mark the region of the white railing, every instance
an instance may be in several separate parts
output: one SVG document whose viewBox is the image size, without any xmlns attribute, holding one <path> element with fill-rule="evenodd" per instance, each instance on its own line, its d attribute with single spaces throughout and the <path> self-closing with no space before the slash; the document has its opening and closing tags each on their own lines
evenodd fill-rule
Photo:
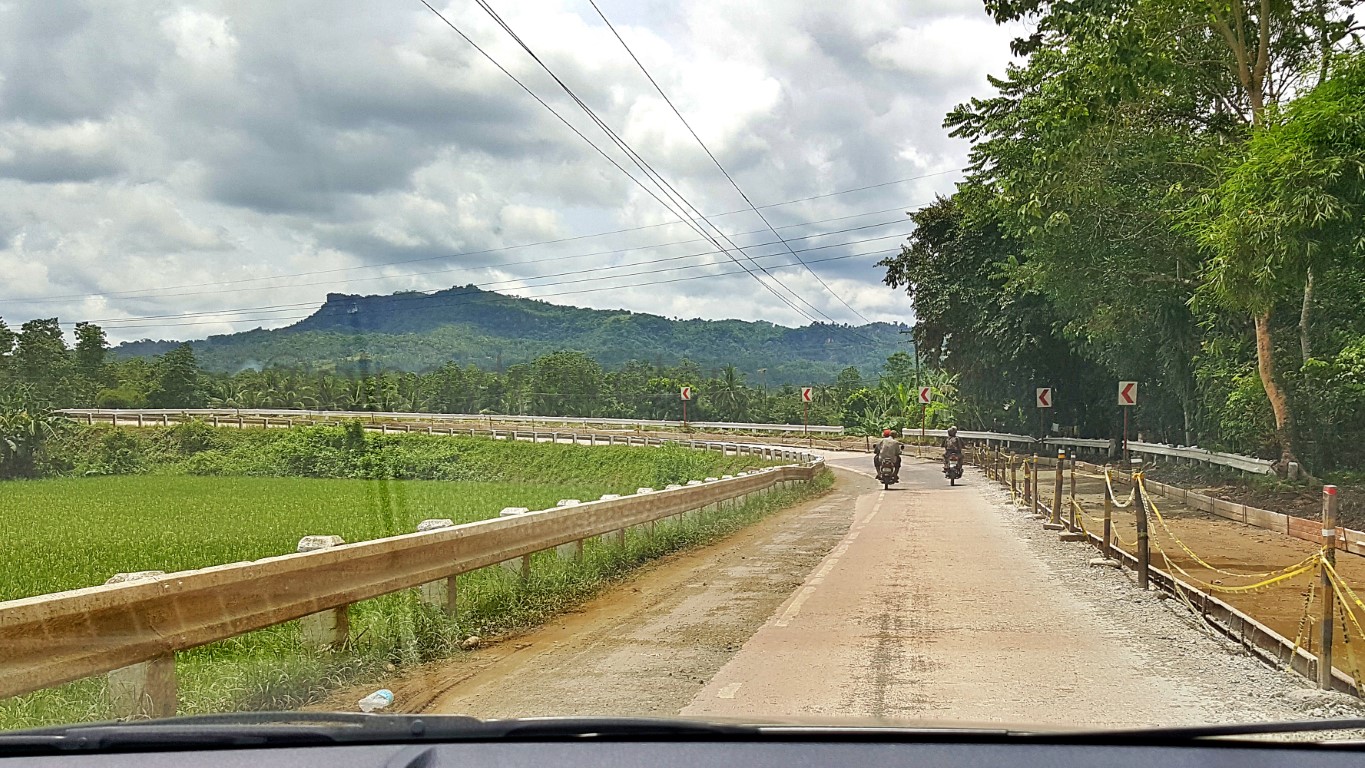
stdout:
<svg viewBox="0 0 1365 768">
<path fill-rule="evenodd" d="M 1130 454 L 1156 456 L 1229 467 L 1244 472 L 1260 474 L 1274 474 L 1274 461 L 1235 454 L 1216 452 L 1196 447 L 1175 446 L 1129 441 L 1128 448 Z M 1034 437 L 1013 434 L 959 430 L 958 435 L 968 440 L 1017 445 L 1032 445 L 1040 443 L 1051 446 L 1074 447 L 1095 450 L 1107 450 L 1111 444 L 1109 440 L 1099 439 L 1049 437 L 1041 441 Z M 946 437 L 946 430 L 925 430 L 924 435 L 938 438 Z M 917 437 L 921 431 L 907 428 L 902 431 L 904 437 Z"/>
<path fill-rule="evenodd" d="M 316 410 L 302 409 L 218 408 L 214 409 L 64 409 L 59 412 L 69 416 L 82 417 L 88 416 L 103 420 L 134 420 L 139 415 L 148 418 L 179 416 L 206 418 L 214 416 L 225 417 L 329 418 L 439 421 L 466 422 L 470 421 L 620 427 L 684 428 L 682 421 L 637 419 L 491 414 L 448 414 L 434 413 Z M 688 421 L 685 426 L 695 429 L 733 431 L 843 434 L 843 426 L 715 422 Z"/>
</svg>

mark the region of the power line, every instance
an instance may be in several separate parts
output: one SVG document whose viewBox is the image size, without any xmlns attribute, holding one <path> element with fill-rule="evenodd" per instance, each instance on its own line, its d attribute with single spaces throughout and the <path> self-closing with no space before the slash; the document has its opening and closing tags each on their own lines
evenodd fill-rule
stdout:
<svg viewBox="0 0 1365 768">
<path fill-rule="evenodd" d="M 655 195 L 655 199 L 664 204 L 676 215 L 685 217 L 691 226 L 725 252 L 726 256 L 739 265 L 770 292 L 799 314 L 814 322 L 814 318 L 795 305 L 746 266 L 698 223 L 699 219 L 718 234 L 761 272 L 793 297 L 838 327 L 832 317 L 802 297 L 756 262 L 711 222 L 701 215 L 699 209 L 675 188 L 623 139 L 550 68 L 492 7 L 488 0 L 474 1 L 541 67 L 570 99 L 590 118 L 627 157 L 638 168 L 652 181 L 679 207 L 675 210 Z M 855 332 L 848 331 L 854 335 L 861 336 Z"/>
<path fill-rule="evenodd" d="M 679 214 L 670 203 L 665 201 L 653 190 L 627 171 L 623 167 L 577 129 L 547 103 L 499 63 L 489 54 L 476 44 L 468 36 L 436 9 L 426 0 L 420 0 L 427 8 L 470 44 L 481 54 L 496 66 L 539 103 L 554 114 L 559 120 L 569 127 L 581 138 L 638 186 L 677 217 L 683 219 L 685 214 Z M 541 61 L 529 50 L 500 18 L 497 13 L 480 1 L 476 0 L 482 8 L 504 28 L 543 68 L 574 98 L 576 102 L 594 121 L 601 128 L 608 133 L 608 137 L 614 136 L 585 104 L 580 101 Z M 799 315 L 813 322 L 813 319 L 771 288 L 764 283 L 765 288 L 772 292 Z M 704 237 L 709 236 L 690 219 L 686 222 L 696 231 Z M 630 158 L 630 153 L 621 146 L 621 142 L 617 141 L 618 147 L 623 149 Z M 636 161 L 636 165 L 644 170 L 640 163 Z M 760 283 L 764 282 L 759 278 Z M 719 243 L 714 244 L 719 247 Z"/>
<path fill-rule="evenodd" d="M 566 291 L 528 296 L 511 296 L 495 293 L 477 293 L 473 291 L 452 295 L 452 299 L 468 296 L 467 302 L 447 302 L 442 306 L 477 301 L 492 301 L 521 298 L 533 300 L 614 290 L 738 275 L 745 272 L 741 269 L 699 275 Z M 205 325 L 226 322 L 238 323 L 300 320 L 312 317 L 311 314 L 282 317 L 237 318 L 229 320 L 203 320 L 142 325 L 121 325 L 109 328 L 118 331 L 148 328 L 164 328 Z M 845 260 L 853 258 L 887 255 L 900 252 L 899 247 L 863 253 L 851 254 L 812 260 L 808 263 L 821 263 Z M 369 315 L 408 311 L 404 307 L 379 310 L 368 310 Z M 843 326 L 814 323 L 815 327 L 846 330 Z M 801 266 L 793 263 L 774 265 L 771 269 L 783 269 Z M 213 313 L 200 313 L 189 317 L 202 315 L 206 316 Z M 862 337 L 876 343 L 875 339 Z M 422 298 L 431 299 L 424 294 Z M 553 287 L 553 285 L 536 287 Z"/>
<path fill-rule="evenodd" d="M 594 267 L 492 282 L 477 286 L 481 290 L 493 291 L 504 286 L 527 288 L 542 288 L 575 283 L 617 279 L 644 274 L 655 274 L 682 269 L 691 269 L 711 267 L 713 263 L 693 264 L 612 275 L 602 275 L 575 280 L 553 282 L 539 285 L 523 285 L 527 281 L 590 274 L 603 271 L 671 262 L 711 255 L 717 252 L 711 251 L 702 253 L 660 258 L 602 267 Z M 296 309 L 315 306 L 316 302 L 297 302 L 283 304 L 263 305 L 186 313 L 94 319 L 85 321 L 100 324 L 118 323 L 159 319 L 179 319 L 198 316 L 212 316 L 221 319 L 225 315 Z M 800 252 L 810 252 L 907 236 L 906 231 L 891 234 L 876 236 L 805 248 Z M 771 258 L 782 254 L 764 254 L 759 258 Z M 408 299 L 393 299 L 402 302 Z M 415 298 L 411 301 L 421 301 Z"/>
<path fill-rule="evenodd" d="M 615 249 L 563 256 L 555 255 L 517 261 L 491 262 L 485 264 L 465 265 L 436 270 L 351 278 L 307 283 L 292 283 L 283 285 L 153 294 L 149 296 L 126 296 L 140 291 L 116 292 L 88 295 L 94 297 L 154 298 L 158 299 L 246 292 L 260 292 L 276 290 L 292 290 L 305 287 L 338 285 L 357 282 L 385 281 L 462 271 L 483 270 L 553 261 L 560 262 L 577 259 L 702 242 L 707 242 L 702 237 L 688 240 L 654 243 L 621 249 Z M 874 224 L 809 234 L 795 239 L 803 240 L 903 223 L 903 218 Z M 820 224 L 888 212 L 884 210 L 784 226 L 783 229 Z M 23 299 L 27 303 L 51 303 L 60 299 Z M 753 230 L 735 236 L 763 233 L 767 230 Z M 205 283 L 185 287 L 200 287 L 218 285 L 218 283 Z M 756 243 L 747 247 L 760 247 L 774 243 Z M 717 253 L 719 251 L 706 251 L 699 255 Z"/>
<path fill-rule="evenodd" d="M 21 301 L 32 303 L 87 298 L 110 297 L 177 289 L 237 284 L 387 267 L 429 261 L 478 255 L 571 242 L 664 227 L 677 226 L 685 222 L 672 221 L 615 230 L 471 251 L 345 267 L 227 280 L 183 284 L 97 293 L 56 295 L 52 296 L 0 298 L 0 301 Z M 758 206 L 761 209 L 771 209 L 813 200 L 850 194 L 958 172 L 959 168 L 884 182 L 877 184 L 839 190 L 827 193 Z M 786 229 L 918 207 L 925 203 L 912 203 L 907 205 L 843 216 L 784 225 L 777 229 Z M 707 215 L 712 218 L 751 212 L 746 208 Z M 699 238 L 687 241 L 676 241 L 662 245 L 705 241 Z M 753 234 L 767 230 L 751 230 L 734 236 Z"/>
<path fill-rule="evenodd" d="M 805 266 L 801 259 L 752 201 L 701 138 L 626 42 L 594 0 L 589 0 L 590 4 L 653 87 L 659 94 L 698 144 L 745 202 L 753 213 L 757 215 L 771 233 L 778 238 L 787 249 L 789 253 Z M 833 296 L 855 315 L 865 322 L 871 322 L 835 291 L 813 270 L 807 266 L 807 270 L 828 293 Z"/>
</svg>

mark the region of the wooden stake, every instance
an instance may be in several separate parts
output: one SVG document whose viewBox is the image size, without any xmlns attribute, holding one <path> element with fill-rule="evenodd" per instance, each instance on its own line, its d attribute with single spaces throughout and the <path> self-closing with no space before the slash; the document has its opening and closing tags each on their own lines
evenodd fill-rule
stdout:
<svg viewBox="0 0 1365 768">
<path fill-rule="evenodd" d="M 1320 611 L 1320 648 L 1318 653 L 1317 676 L 1319 687 L 1324 690 L 1332 690 L 1332 655 L 1334 635 L 1333 621 L 1336 597 L 1326 565 L 1322 565 L 1320 569 L 1322 596 Z M 1322 534 L 1323 542 L 1322 557 L 1325 564 L 1335 565 L 1336 533 L 1337 487 L 1333 485 L 1323 485 L 1322 521 Z"/>
<path fill-rule="evenodd" d="M 1147 590 L 1149 585 L 1149 579 L 1150 557 L 1148 535 L 1148 521 L 1145 501 L 1141 486 L 1142 473 L 1133 473 L 1132 478 L 1134 493 L 1134 505 L 1137 529 L 1137 558 L 1138 562 L 1137 577 L 1137 584 L 1140 589 Z"/>
</svg>

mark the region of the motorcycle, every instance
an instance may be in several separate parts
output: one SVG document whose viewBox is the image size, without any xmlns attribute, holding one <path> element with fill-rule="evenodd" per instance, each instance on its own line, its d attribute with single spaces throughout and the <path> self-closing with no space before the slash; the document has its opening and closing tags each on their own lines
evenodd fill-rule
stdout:
<svg viewBox="0 0 1365 768">
<path fill-rule="evenodd" d="M 945 476 L 950 480 L 950 485 L 955 486 L 957 480 L 963 476 L 963 458 L 961 454 L 956 452 L 949 455 L 944 471 Z"/>
<path fill-rule="evenodd" d="M 895 456 L 882 457 L 878 459 L 877 466 L 878 475 L 877 480 L 884 483 L 884 489 L 889 490 L 890 485 L 899 482 L 896 465 Z"/>
</svg>

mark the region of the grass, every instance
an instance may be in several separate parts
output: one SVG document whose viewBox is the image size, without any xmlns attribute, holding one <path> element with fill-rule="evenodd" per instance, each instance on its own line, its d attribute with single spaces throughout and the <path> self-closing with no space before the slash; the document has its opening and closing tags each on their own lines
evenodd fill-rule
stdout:
<svg viewBox="0 0 1365 768">
<path fill-rule="evenodd" d="M 505 506 L 545 509 L 566 498 L 593 499 L 622 487 L 588 483 L 554 484 L 288 478 L 263 477 L 115 476 L 0 483 L 0 536 L 7 552 L 4 580 L 0 583 L 0 601 L 101 584 L 115 573 L 148 570 L 178 571 L 293 552 L 301 536 L 330 533 L 354 542 L 414 531 L 418 522 L 428 518 L 449 518 L 459 523 L 494 517 Z"/>
<path fill-rule="evenodd" d="M 458 653 L 460 642 L 470 636 L 492 637 L 532 627 L 618 583 L 640 564 L 664 554 L 714 541 L 783 507 L 824 491 L 834 482 L 828 471 L 804 487 L 754 496 L 743 506 L 658 523 L 653 532 L 630 530 L 624 546 L 594 540 L 587 543 L 582 560 L 560 560 L 552 550 L 533 555 L 531 577 L 525 581 L 496 566 L 459 577 L 459 612 L 454 619 L 419 601 L 416 590 L 407 590 L 353 605 L 351 643 L 331 653 L 308 651 L 301 646 L 295 621 L 177 654 L 181 714 L 243 710 L 287 709 L 318 701 L 337 686 L 378 680 L 402 667 Z M 110 716 L 104 677 L 99 677 L 0 701 L 0 729 L 105 719 Z M 454 495 L 465 484 L 406 481 L 401 503 L 395 506 L 396 491 L 375 492 L 367 514 L 353 515 L 357 530 L 378 530 L 401 517 L 390 510 L 403 506 L 403 525 L 426 516 L 457 517 L 449 512 L 438 515 L 419 512 L 452 499 L 433 486 L 447 486 Z M 299 503 L 300 515 L 326 515 L 315 520 L 335 520 L 335 509 L 322 503 Z M 188 510 L 167 506 L 160 519 L 175 521 Z M 224 520 L 214 530 L 241 530 L 240 521 Z M 479 509 L 467 488 L 460 508 Z M 173 526 L 192 533 L 203 530 L 177 521 Z M 337 493 L 355 493 L 354 486 L 341 485 Z M 285 533 L 261 533 L 271 542 Z M 495 505 L 504 506 L 506 489 Z M 266 490 L 254 498 L 271 498 Z M 23 484 L 40 488 L 44 483 Z"/>
</svg>

